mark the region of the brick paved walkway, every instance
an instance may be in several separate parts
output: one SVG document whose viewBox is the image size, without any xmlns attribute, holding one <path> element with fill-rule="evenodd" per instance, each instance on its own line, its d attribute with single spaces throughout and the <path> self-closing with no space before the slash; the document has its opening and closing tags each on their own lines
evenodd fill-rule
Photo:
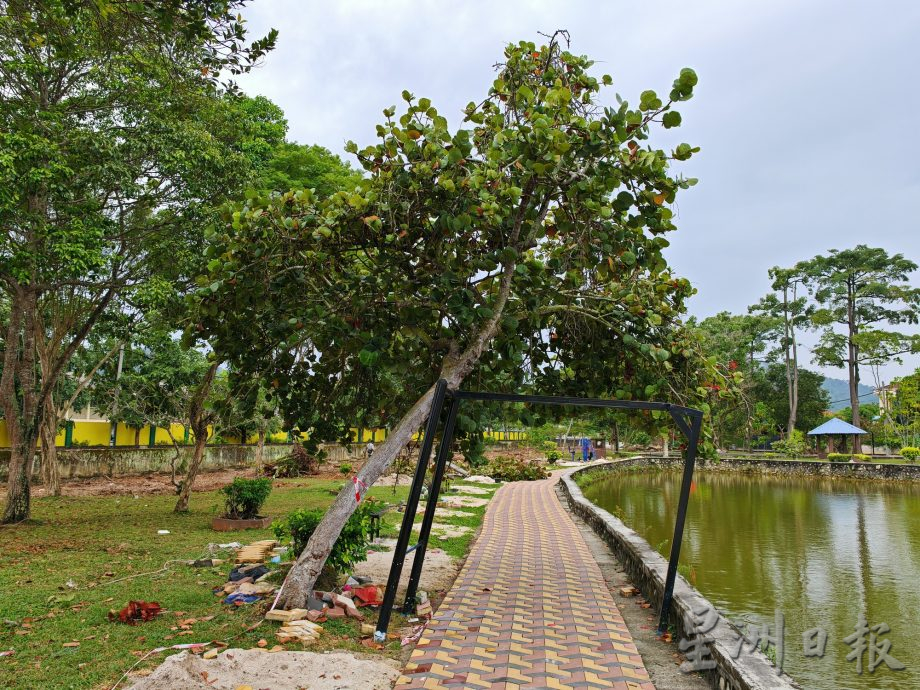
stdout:
<svg viewBox="0 0 920 690">
<path fill-rule="evenodd" d="M 486 513 L 483 528 L 462 571 L 433 618 L 396 685 L 397 690 L 431 688 L 613 688 L 620 690 L 655 690 L 618 609 L 610 599 L 598 565 L 554 491 L 556 478 L 541 481 L 510 483 L 499 488 Z"/>
</svg>

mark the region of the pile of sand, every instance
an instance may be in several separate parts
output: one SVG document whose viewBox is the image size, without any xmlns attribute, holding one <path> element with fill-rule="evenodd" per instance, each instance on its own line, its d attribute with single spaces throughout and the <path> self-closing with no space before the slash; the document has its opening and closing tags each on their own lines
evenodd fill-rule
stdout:
<svg viewBox="0 0 920 690">
<path fill-rule="evenodd" d="M 180 688 L 187 690 L 235 690 L 241 686 L 261 689 L 282 690 L 344 690 L 383 690 L 391 688 L 399 673 L 397 662 L 383 658 L 359 658 L 347 653 L 320 653 L 293 651 L 269 653 L 259 649 L 228 649 L 210 661 L 186 652 L 167 657 L 159 667 L 132 686 L 133 690 L 174 690 Z"/>
</svg>

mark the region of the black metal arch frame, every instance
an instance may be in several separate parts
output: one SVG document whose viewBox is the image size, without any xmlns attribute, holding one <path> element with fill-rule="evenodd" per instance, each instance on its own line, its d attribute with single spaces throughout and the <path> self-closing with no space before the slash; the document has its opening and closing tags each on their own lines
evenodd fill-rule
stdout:
<svg viewBox="0 0 920 690">
<path fill-rule="evenodd" d="M 688 441 L 674 532 L 659 619 L 659 632 L 665 631 L 667 627 L 691 485 L 703 415 L 701 411 L 668 403 L 585 398 L 461 391 L 448 391 L 446 381 L 442 379 L 437 382 L 418 460 L 406 505 L 374 637 L 379 641 L 385 639 L 406 555 L 411 551 L 416 550 L 402 612 L 409 614 L 414 606 L 423 564 L 443 477 L 450 458 L 458 411 L 462 401 L 519 402 L 537 404 L 661 411 L 668 412 Z M 446 402 L 450 404 L 436 457 L 435 467 L 417 544 L 409 548 L 409 542 L 438 426 Z"/>
</svg>

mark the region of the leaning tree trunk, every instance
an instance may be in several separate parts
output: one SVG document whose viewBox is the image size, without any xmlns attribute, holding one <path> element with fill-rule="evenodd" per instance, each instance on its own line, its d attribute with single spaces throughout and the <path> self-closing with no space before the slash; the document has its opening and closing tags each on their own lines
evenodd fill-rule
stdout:
<svg viewBox="0 0 920 690">
<path fill-rule="evenodd" d="M 287 577 L 281 591 L 279 605 L 286 609 L 306 607 L 307 601 L 331 551 L 345 524 L 358 506 L 354 484 L 346 484 L 317 526 Z M 511 261 L 504 268 L 492 315 L 473 338 L 469 346 L 460 355 L 452 348 L 441 369 L 441 375 L 450 390 L 456 390 L 465 378 L 473 369 L 497 332 L 510 293 L 515 264 Z M 411 439 L 415 431 L 428 419 L 434 394 L 433 385 L 413 405 L 382 444 L 367 461 L 356 475 L 357 486 L 371 487 Z"/>
<path fill-rule="evenodd" d="M 188 512 L 190 495 L 204 455 L 208 434 L 208 426 L 211 416 L 205 412 L 204 405 L 211 388 L 219 363 L 215 362 L 209 368 L 203 379 L 192 398 L 189 409 L 189 417 L 190 425 L 195 436 L 195 445 L 192 459 L 189 465 L 186 477 L 182 484 L 178 499 L 173 512 Z"/>
<path fill-rule="evenodd" d="M 61 496 L 60 475 L 57 460 L 56 436 L 57 432 L 57 414 L 52 397 L 49 395 L 46 399 L 44 406 L 44 414 L 41 426 L 42 465 L 42 480 L 47 490 L 54 496 Z"/>
</svg>

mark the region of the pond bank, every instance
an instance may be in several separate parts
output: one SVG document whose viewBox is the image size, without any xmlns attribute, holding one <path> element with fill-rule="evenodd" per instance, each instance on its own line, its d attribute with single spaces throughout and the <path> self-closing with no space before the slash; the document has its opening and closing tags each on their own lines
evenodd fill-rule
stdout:
<svg viewBox="0 0 920 690">
<path fill-rule="evenodd" d="M 609 472 L 633 466 L 655 465 L 648 457 L 608 463 L 569 471 L 562 478 L 561 487 L 572 510 L 589 524 L 610 546 L 635 585 L 656 610 L 660 608 L 668 562 L 633 530 L 615 516 L 591 502 L 585 497 L 575 479 L 580 474 Z M 732 659 L 732 650 L 738 637 L 738 630 L 720 614 L 714 628 L 706 634 L 711 640 L 709 648 L 715 668 L 701 672 L 711 687 L 720 690 L 788 690 L 801 687 L 786 675 L 778 676 L 770 661 L 758 650 Z M 695 612 L 717 609 L 681 576 L 678 576 L 672 600 L 671 623 L 678 638 L 691 637 L 684 622 Z"/>
</svg>

